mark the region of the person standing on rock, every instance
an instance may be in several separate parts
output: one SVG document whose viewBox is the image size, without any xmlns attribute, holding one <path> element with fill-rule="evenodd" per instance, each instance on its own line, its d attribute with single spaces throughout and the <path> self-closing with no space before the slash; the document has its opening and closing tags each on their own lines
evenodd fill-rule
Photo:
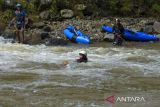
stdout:
<svg viewBox="0 0 160 107">
<path fill-rule="evenodd" d="M 16 24 L 16 34 L 18 41 L 18 43 L 24 43 L 24 31 L 25 25 L 26 15 L 27 15 L 25 11 L 23 9 L 21 4 L 19 3 L 17 3 L 15 13 L 14 11 L 15 16 L 11 21 L 11 25 L 14 21 Z"/>
<path fill-rule="evenodd" d="M 124 32 L 124 28 L 119 19 L 116 19 L 116 22 L 113 27 L 114 40 L 113 45 L 122 45 L 123 39 L 124 41 L 123 36 Z"/>
</svg>

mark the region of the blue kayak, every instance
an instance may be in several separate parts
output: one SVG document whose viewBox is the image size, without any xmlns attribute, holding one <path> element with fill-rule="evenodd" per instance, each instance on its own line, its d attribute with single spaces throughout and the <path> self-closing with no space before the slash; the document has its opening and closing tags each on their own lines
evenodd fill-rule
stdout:
<svg viewBox="0 0 160 107">
<path fill-rule="evenodd" d="M 123 37 L 124 37 L 124 39 L 131 41 L 140 41 L 144 42 L 149 41 L 156 41 L 160 39 L 155 35 L 148 34 L 143 32 L 136 32 L 126 29 L 125 29 Z M 108 26 L 104 25 L 106 26 L 102 26 L 102 30 L 109 33 L 113 33 L 113 31 L 112 27 Z"/>
<path fill-rule="evenodd" d="M 76 43 L 83 44 L 89 44 L 90 43 L 90 39 L 89 36 L 83 33 L 79 30 L 78 30 L 72 26 L 68 26 L 68 27 L 64 29 L 64 35 L 70 40 Z"/>
</svg>

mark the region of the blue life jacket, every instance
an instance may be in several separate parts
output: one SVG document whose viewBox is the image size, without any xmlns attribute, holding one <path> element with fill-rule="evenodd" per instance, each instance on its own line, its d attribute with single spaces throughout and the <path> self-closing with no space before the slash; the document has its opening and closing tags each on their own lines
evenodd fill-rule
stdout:
<svg viewBox="0 0 160 107">
<path fill-rule="evenodd" d="M 27 14 L 26 13 L 24 10 L 20 11 L 16 10 L 15 12 L 16 20 L 16 24 L 19 25 L 24 25 L 25 23 L 25 18 Z"/>
</svg>

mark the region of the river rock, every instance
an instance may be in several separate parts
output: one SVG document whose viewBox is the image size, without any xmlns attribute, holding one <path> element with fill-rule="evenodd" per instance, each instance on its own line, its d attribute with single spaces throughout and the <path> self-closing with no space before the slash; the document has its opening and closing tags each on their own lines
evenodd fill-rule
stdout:
<svg viewBox="0 0 160 107">
<path fill-rule="evenodd" d="M 48 11 L 44 11 L 42 12 L 41 12 L 39 16 L 41 17 L 39 18 L 46 20 L 50 18 L 50 12 Z"/>
<path fill-rule="evenodd" d="M 35 22 L 37 23 L 33 23 L 33 28 L 43 28 L 45 25 L 45 23 L 41 22 Z"/>
<path fill-rule="evenodd" d="M 51 32 L 51 27 L 49 26 L 44 26 L 43 29 L 45 32 Z"/>
<path fill-rule="evenodd" d="M 160 22 L 158 22 L 156 21 L 153 26 L 154 31 L 158 33 L 160 33 Z"/>
<path fill-rule="evenodd" d="M 66 18 L 72 18 L 74 16 L 74 12 L 72 10 L 68 9 L 64 9 L 60 11 L 61 17 Z"/>
<path fill-rule="evenodd" d="M 41 34 L 41 37 L 42 41 L 43 40 L 47 38 L 50 38 L 50 36 L 48 32 L 41 32 L 40 36 Z"/>
<path fill-rule="evenodd" d="M 75 9 L 81 11 L 85 10 L 87 6 L 83 4 L 77 4 L 76 6 L 75 4 Z"/>
<path fill-rule="evenodd" d="M 144 27 L 143 32 L 149 33 L 153 33 L 153 26 L 152 25 L 148 25 Z"/>
<path fill-rule="evenodd" d="M 26 44 L 30 44 L 33 45 L 38 44 L 42 42 L 41 33 L 42 32 L 37 31 L 35 32 L 29 33 L 25 35 L 25 42 Z"/>
<path fill-rule="evenodd" d="M 16 35 L 13 29 L 7 28 L 6 28 L 2 34 L 1 36 L 2 36 L 6 39 L 11 39 L 9 38 L 15 39 Z"/>
<path fill-rule="evenodd" d="M 114 35 L 112 34 L 108 34 L 106 32 L 103 40 L 106 41 L 113 41 L 114 39 Z"/>
<path fill-rule="evenodd" d="M 49 38 L 51 39 L 47 39 L 45 43 L 47 46 L 53 46 L 58 45 L 63 46 L 68 44 L 68 42 L 61 38 Z"/>
</svg>

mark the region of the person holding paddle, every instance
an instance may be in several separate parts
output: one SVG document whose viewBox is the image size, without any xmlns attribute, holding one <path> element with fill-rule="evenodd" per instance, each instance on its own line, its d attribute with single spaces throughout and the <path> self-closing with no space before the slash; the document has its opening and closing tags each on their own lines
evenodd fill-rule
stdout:
<svg viewBox="0 0 160 107">
<path fill-rule="evenodd" d="M 113 45 L 122 45 L 124 39 L 123 38 L 124 28 L 119 19 L 116 19 L 116 22 L 113 27 L 114 39 Z"/>
</svg>

